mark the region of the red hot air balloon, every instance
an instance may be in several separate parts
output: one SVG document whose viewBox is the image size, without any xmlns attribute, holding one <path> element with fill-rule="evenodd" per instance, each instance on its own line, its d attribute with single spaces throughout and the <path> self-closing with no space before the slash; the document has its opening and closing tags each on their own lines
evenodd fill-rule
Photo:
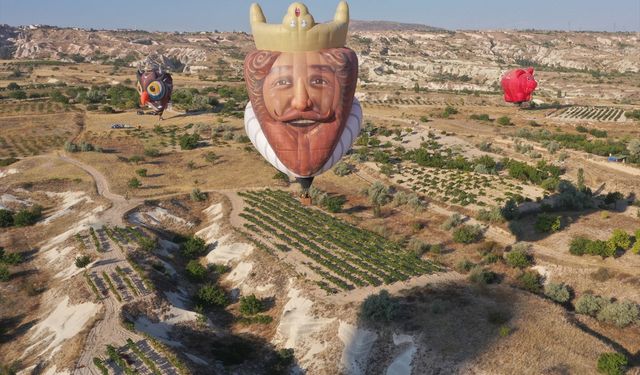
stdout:
<svg viewBox="0 0 640 375">
<path fill-rule="evenodd" d="M 534 68 L 528 68 L 526 69 L 516 69 L 508 72 L 501 78 L 501 85 L 504 92 L 504 100 L 508 102 L 520 104 L 523 102 L 530 101 L 533 91 L 537 88 L 537 83 L 533 76 L 534 72 Z"/>
</svg>

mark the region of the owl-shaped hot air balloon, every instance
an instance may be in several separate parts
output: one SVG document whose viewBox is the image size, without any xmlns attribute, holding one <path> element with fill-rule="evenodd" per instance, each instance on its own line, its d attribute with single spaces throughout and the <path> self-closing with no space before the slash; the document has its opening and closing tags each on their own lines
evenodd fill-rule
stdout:
<svg viewBox="0 0 640 375">
<path fill-rule="evenodd" d="M 534 72 L 534 68 L 525 69 L 517 69 L 509 71 L 501 78 L 501 85 L 504 92 L 504 101 L 519 104 L 530 101 L 532 94 L 537 87 L 537 83 L 533 76 Z"/>
<path fill-rule="evenodd" d="M 153 110 L 154 114 L 158 114 L 161 120 L 164 111 L 167 107 L 170 101 L 173 88 L 173 81 L 170 74 L 159 69 L 152 69 L 138 70 L 137 73 L 137 89 L 140 95 L 140 105 L 143 107 L 147 106 Z"/>
<path fill-rule="evenodd" d="M 250 22 L 257 50 L 247 55 L 244 64 L 244 74 L 250 102 L 245 109 L 245 129 L 254 146 L 274 167 L 299 181 L 305 194 L 314 177 L 328 170 L 349 151 L 360 130 L 362 115 L 360 104 L 354 97 L 358 74 L 358 60 L 354 51 L 346 47 L 349 16 L 348 4 L 344 1 L 339 3 L 333 21 L 318 25 L 305 5 L 297 2 L 290 5 L 281 23 L 268 25 L 259 4 L 252 4 L 250 11 Z"/>
</svg>

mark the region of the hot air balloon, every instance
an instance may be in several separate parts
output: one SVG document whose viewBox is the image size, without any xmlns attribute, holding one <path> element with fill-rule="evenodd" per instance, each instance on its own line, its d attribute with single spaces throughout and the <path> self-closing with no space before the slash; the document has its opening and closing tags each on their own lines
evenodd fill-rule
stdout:
<svg viewBox="0 0 640 375">
<path fill-rule="evenodd" d="M 244 62 L 244 75 L 250 101 L 247 105 L 244 118 L 247 135 L 256 148 L 275 168 L 300 181 L 305 198 L 314 177 L 328 170 L 349 151 L 360 130 L 362 115 L 360 104 L 354 97 L 358 74 L 358 60 L 354 51 L 345 47 L 349 20 L 348 4 L 342 0 L 338 6 L 332 22 L 317 24 L 305 5 L 297 2 L 290 5 L 281 24 L 268 24 L 259 4 L 252 4 L 250 11 L 250 22 L 257 51 L 248 54 Z"/>
<path fill-rule="evenodd" d="M 504 100 L 507 102 L 519 104 L 530 101 L 533 91 L 537 88 L 537 83 L 533 76 L 534 72 L 534 68 L 529 68 L 525 69 L 516 69 L 508 72 L 501 78 L 501 85 L 504 92 Z"/>
<path fill-rule="evenodd" d="M 140 104 L 142 107 L 147 106 L 153 110 L 155 114 L 159 115 L 160 120 L 162 120 L 162 115 L 168 104 L 171 99 L 173 84 L 171 74 L 165 72 L 160 68 L 148 68 L 144 70 L 138 69 L 137 74 L 137 89 L 140 95 Z"/>
</svg>

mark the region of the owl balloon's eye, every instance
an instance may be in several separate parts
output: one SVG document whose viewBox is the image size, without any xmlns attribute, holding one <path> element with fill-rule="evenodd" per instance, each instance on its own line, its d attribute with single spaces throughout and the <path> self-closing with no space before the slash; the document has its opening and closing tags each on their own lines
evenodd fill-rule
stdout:
<svg viewBox="0 0 640 375">
<path fill-rule="evenodd" d="M 146 90 L 152 100 L 159 100 L 164 96 L 165 90 L 164 84 L 160 81 L 153 81 L 148 85 Z"/>
</svg>

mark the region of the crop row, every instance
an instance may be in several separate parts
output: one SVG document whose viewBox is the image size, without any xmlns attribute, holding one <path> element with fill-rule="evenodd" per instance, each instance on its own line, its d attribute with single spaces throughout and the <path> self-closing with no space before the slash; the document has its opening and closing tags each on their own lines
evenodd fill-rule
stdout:
<svg viewBox="0 0 640 375">
<path fill-rule="evenodd" d="M 250 223 L 244 225 L 254 236 L 260 234 L 263 238 L 267 234 L 285 244 L 271 243 L 272 247 L 283 249 L 296 249 L 317 264 L 308 266 L 325 280 L 341 289 L 350 289 L 354 286 L 378 285 L 408 279 L 409 277 L 433 271 L 436 267 L 411 255 L 399 246 L 373 233 L 359 229 L 318 210 L 305 208 L 285 192 L 268 190 L 257 192 L 240 193 L 250 207 L 245 209 L 241 216 Z M 269 248 L 265 244 L 259 243 L 262 247 Z M 322 284 L 323 289 L 328 289 L 326 285 Z"/>
<path fill-rule="evenodd" d="M 622 109 L 609 107 L 587 107 L 575 106 L 577 107 L 572 107 L 567 110 L 559 115 L 557 116 L 562 118 L 595 120 L 602 121 L 617 121 L 621 117 L 624 112 Z"/>
</svg>

